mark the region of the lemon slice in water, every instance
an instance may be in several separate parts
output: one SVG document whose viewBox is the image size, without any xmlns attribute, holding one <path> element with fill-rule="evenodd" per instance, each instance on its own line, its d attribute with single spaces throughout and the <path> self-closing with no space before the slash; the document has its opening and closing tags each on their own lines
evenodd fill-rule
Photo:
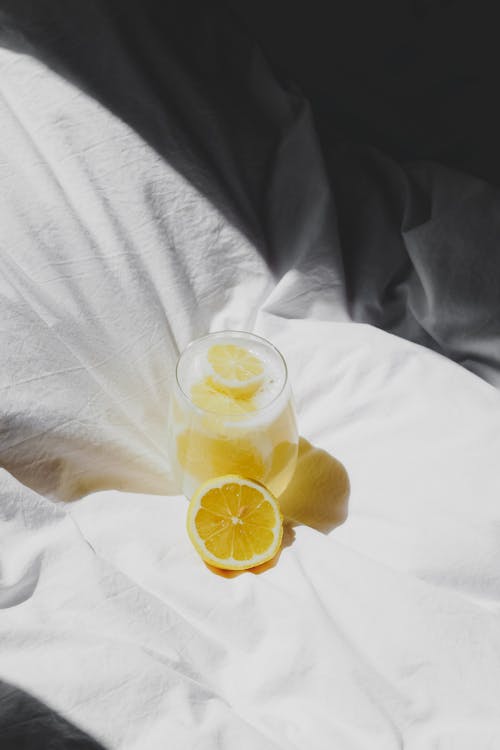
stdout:
<svg viewBox="0 0 500 750">
<path fill-rule="evenodd" d="M 212 369 L 211 382 L 219 390 L 240 399 L 253 397 L 264 381 L 264 365 L 261 359 L 245 348 L 232 344 L 215 344 L 208 350 L 207 357 Z"/>
</svg>

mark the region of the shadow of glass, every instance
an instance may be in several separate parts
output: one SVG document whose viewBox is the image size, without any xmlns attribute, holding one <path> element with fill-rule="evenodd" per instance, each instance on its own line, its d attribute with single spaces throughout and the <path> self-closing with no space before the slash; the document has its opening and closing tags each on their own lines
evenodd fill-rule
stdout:
<svg viewBox="0 0 500 750">
<path fill-rule="evenodd" d="M 342 463 L 325 451 L 313 446 L 305 438 L 300 438 L 296 470 L 289 485 L 279 499 L 282 512 L 286 520 L 293 525 L 305 525 L 327 534 L 347 519 L 350 484 L 348 474 Z"/>
<path fill-rule="evenodd" d="M 283 538 L 280 548 L 275 556 L 267 562 L 248 570 L 236 571 L 220 569 L 205 563 L 206 567 L 215 574 L 225 578 L 233 578 L 245 573 L 259 575 L 276 566 L 284 549 L 292 545 L 295 540 L 294 526 L 306 525 L 326 535 L 347 520 L 350 485 L 348 474 L 342 463 L 325 451 L 314 446 L 305 439 L 300 437 L 299 444 L 297 465 L 291 481 L 279 500 L 284 519 Z"/>
<path fill-rule="evenodd" d="M 104 746 L 49 707 L 23 690 L 8 683 L 0 680 L 0 744 L 1 750 L 40 750 L 45 749 L 58 750 L 105 750 Z"/>
</svg>

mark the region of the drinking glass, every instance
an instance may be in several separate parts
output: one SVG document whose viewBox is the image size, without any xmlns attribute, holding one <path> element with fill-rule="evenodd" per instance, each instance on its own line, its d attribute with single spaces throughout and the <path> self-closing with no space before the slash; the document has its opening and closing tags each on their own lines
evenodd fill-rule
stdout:
<svg viewBox="0 0 500 750">
<path fill-rule="evenodd" d="M 169 449 L 178 490 L 190 498 L 198 486 L 208 479 L 229 474 L 235 474 L 260 482 L 277 497 L 284 491 L 294 472 L 297 458 L 298 436 L 294 404 L 285 361 L 280 352 L 268 341 L 256 335 L 240 331 L 222 331 L 209 334 L 192 342 L 179 357 L 171 398 L 169 422 Z"/>
</svg>

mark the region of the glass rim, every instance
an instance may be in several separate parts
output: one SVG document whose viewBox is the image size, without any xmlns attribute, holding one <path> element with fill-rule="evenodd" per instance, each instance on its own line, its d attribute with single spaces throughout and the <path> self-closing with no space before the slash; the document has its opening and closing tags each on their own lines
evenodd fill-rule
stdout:
<svg viewBox="0 0 500 750">
<path fill-rule="evenodd" d="M 188 403 L 190 407 L 201 414 L 208 414 L 225 418 L 231 417 L 235 422 L 251 418 L 256 415 L 260 415 L 275 404 L 285 391 L 288 384 L 288 368 L 284 357 L 278 348 L 271 342 L 267 339 L 257 334 L 248 331 L 231 329 L 222 329 L 222 330 L 210 332 L 191 341 L 183 350 L 180 354 L 177 361 L 175 371 L 175 380 L 178 390 L 182 396 Z M 193 347 L 206 339 L 227 334 L 238 335 L 255 339 L 267 346 L 277 355 L 283 367 L 284 376 L 282 386 L 276 395 L 267 403 L 263 406 L 243 415 L 234 414 L 228 414 L 201 408 L 193 402 L 192 398 L 184 389 L 180 381 L 179 372 L 181 361 L 185 354 Z"/>
</svg>

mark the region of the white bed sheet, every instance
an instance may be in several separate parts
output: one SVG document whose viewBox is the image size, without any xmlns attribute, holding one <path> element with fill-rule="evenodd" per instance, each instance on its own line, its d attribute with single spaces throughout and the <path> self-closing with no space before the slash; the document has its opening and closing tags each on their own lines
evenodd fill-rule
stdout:
<svg viewBox="0 0 500 750">
<path fill-rule="evenodd" d="M 500 744 L 498 693 L 500 685 L 500 482 L 500 396 L 497 390 L 442 356 L 372 328 L 346 322 L 334 272 L 315 245 L 277 284 L 251 244 L 128 128 L 79 91 L 28 59 L 2 50 L 2 118 L 11 124 L 2 143 L 8 200 L 2 204 L 2 380 L 0 594 L 0 677 L 40 699 L 113 750 L 193 749 L 374 750 L 496 750 Z M 302 436 L 343 462 L 351 484 L 347 522 L 325 535 L 304 525 L 295 528 L 276 565 L 259 575 L 216 576 L 201 563 L 184 533 L 186 500 L 173 495 L 165 443 L 167 394 L 176 354 L 194 335 L 224 327 L 249 328 L 269 338 L 284 352 L 290 367 Z M 30 154 L 25 173 L 9 168 L 19 153 Z M 88 495 L 67 505 L 50 501 Z"/>
<path fill-rule="evenodd" d="M 4 678 L 36 695 L 111 748 L 151 750 L 162 747 L 245 748 L 429 748 L 496 748 L 499 742 L 498 687 L 500 668 L 499 592 L 500 514 L 496 476 L 500 446 L 497 391 L 438 355 L 368 327 L 325 322 L 284 320 L 262 313 L 257 327 L 288 354 L 303 436 L 343 461 L 351 482 L 348 520 L 326 536 L 306 526 L 295 526 L 293 543 L 284 548 L 276 566 L 258 575 L 217 576 L 201 563 L 185 534 L 186 501 L 181 497 L 103 491 L 67 506 L 56 506 L 8 479 L 1 508 L 8 531 L 0 549 L 3 574 L 0 661 Z"/>
<path fill-rule="evenodd" d="M 367 327 L 317 322 L 281 320 L 262 314 L 257 331 L 271 337 L 287 354 L 297 397 L 301 432 L 313 443 L 340 459 L 348 471 L 351 485 L 348 521 L 325 536 L 307 526 L 295 526 L 295 540 L 284 549 L 276 566 L 262 574 L 220 578 L 201 565 L 184 532 L 186 505 L 182 498 L 142 498 L 116 493 L 98 493 L 73 506 L 71 514 L 96 551 L 166 606 L 174 609 L 195 627 L 207 660 L 202 669 L 196 656 L 190 661 L 199 681 L 217 692 L 219 705 L 228 705 L 263 737 L 241 729 L 239 747 L 265 747 L 265 737 L 281 748 L 454 748 L 494 748 L 500 740 L 500 725 L 497 700 L 500 671 L 499 589 L 500 521 L 496 475 L 500 445 L 498 392 L 455 365 L 434 354 Z M 203 747 L 231 747 L 230 734 L 215 738 L 192 712 L 190 747 L 204 737 Z M 168 721 L 178 728 L 179 720 L 171 715 Z"/>
</svg>

